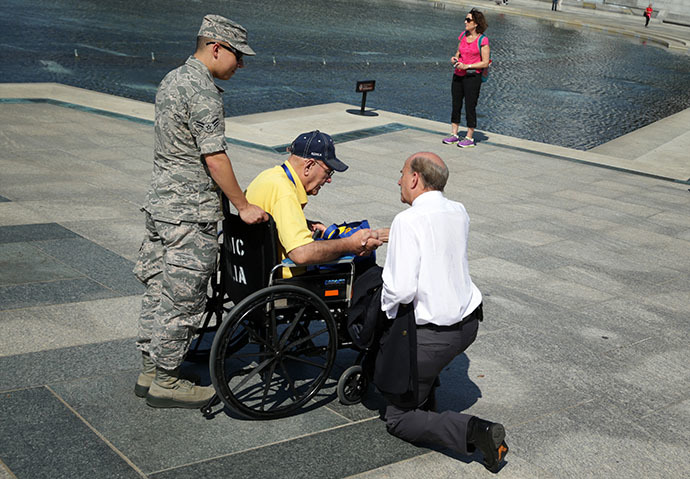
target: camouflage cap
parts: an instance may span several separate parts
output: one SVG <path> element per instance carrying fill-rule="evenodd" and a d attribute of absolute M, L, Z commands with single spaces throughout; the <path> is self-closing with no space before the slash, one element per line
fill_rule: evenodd
<path fill-rule="evenodd" d="M 255 51 L 247 44 L 247 32 L 245 28 L 222 16 L 209 14 L 204 17 L 199 31 L 197 36 L 209 38 L 215 40 L 226 42 L 231 46 L 240 52 L 246 55 L 255 55 Z"/>

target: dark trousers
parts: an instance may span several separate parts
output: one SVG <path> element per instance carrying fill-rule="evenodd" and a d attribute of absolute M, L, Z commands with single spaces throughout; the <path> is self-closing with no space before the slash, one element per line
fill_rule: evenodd
<path fill-rule="evenodd" d="M 555 11 L 557 10 L 558 2 L 558 0 L 552 0 L 552 10 Z"/>
<path fill-rule="evenodd" d="M 405 409 L 389 404 L 386 410 L 386 425 L 389 433 L 406 441 L 432 444 L 442 446 L 466 455 L 473 451 L 473 446 L 469 451 L 466 438 L 468 422 L 473 416 L 452 411 L 438 413 L 417 408 Z M 479 323 L 478 318 L 474 317 L 455 330 L 443 331 L 421 328 L 417 329 L 417 349 L 418 383 L 419 390 L 418 405 L 422 405 L 431 392 L 441 371 L 458 355 L 465 351 L 476 338 Z"/>
<path fill-rule="evenodd" d="M 466 126 L 469 128 L 476 128 L 477 123 L 476 118 L 476 108 L 480 91 L 481 83 L 481 74 L 473 73 L 463 76 L 453 75 L 453 79 L 451 88 L 452 98 L 452 104 L 451 123 L 459 124 L 463 105 L 463 99 L 464 99 L 466 111 Z"/>
<path fill-rule="evenodd" d="M 650 15 L 645 15 L 645 27 L 647 27 L 649 23 L 650 19 Z"/>

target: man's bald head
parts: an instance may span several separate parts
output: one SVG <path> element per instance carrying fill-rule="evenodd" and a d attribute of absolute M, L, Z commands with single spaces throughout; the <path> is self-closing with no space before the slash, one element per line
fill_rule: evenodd
<path fill-rule="evenodd" d="M 419 152 L 412 155 L 409 159 L 410 168 L 412 172 L 416 172 L 420 175 L 426 189 L 429 190 L 443 191 L 448 179 L 449 173 L 447 166 L 439 156 L 430 152 Z"/>

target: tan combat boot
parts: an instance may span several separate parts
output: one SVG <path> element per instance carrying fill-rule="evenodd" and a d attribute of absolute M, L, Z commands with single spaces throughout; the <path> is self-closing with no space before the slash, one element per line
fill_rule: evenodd
<path fill-rule="evenodd" d="M 148 353 L 142 353 L 142 367 L 134 389 L 136 397 L 144 398 L 147 396 L 149 389 L 155 377 L 156 365 Z M 182 373 L 180 377 L 197 384 L 200 380 L 200 377 L 193 373 Z"/>
<path fill-rule="evenodd" d="M 152 382 L 154 380 L 156 368 L 155 364 L 148 353 L 142 353 L 142 367 L 136 383 L 134 391 L 136 396 L 142 398 L 146 397 Z"/>
<path fill-rule="evenodd" d="M 156 367 L 155 377 L 149 389 L 146 401 L 148 406 L 160 408 L 195 408 L 203 406 L 214 396 L 216 390 L 211 386 L 198 386 L 191 382 L 179 376 L 179 368 L 171 371 Z"/>

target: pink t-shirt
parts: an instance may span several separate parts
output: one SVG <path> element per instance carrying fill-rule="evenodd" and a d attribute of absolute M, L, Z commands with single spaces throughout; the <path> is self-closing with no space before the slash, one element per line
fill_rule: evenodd
<path fill-rule="evenodd" d="M 469 44 L 466 40 L 466 35 L 461 34 L 458 38 L 459 42 L 460 61 L 465 64 L 471 64 L 478 63 L 482 61 L 480 52 L 477 43 L 481 35 L 478 35 L 474 41 Z M 455 75 L 462 76 L 466 75 L 466 70 L 459 69 L 455 69 Z M 482 46 L 489 45 L 489 39 L 485 35 L 482 40 Z M 478 74 L 482 72 L 482 69 L 477 69 Z"/>

